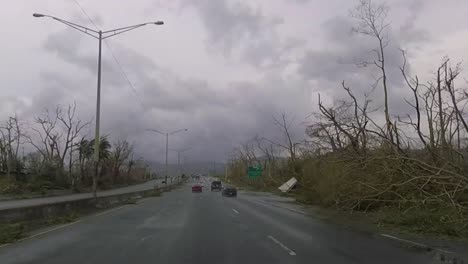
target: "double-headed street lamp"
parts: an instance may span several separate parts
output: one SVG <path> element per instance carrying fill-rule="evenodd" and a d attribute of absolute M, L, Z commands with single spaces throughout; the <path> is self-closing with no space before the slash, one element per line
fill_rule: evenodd
<path fill-rule="evenodd" d="M 179 175 L 180 173 L 181 175 L 181 171 L 182 172 L 180 163 L 181 153 L 185 152 L 191 149 L 192 148 L 187 148 L 185 149 L 169 149 L 176 152 L 177 152 L 178 164 Z"/>
<path fill-rule="evenodd" d="M 97 181 L 97 172 L 98 174 L 97 166 L 99 159 L 100 131 L 99 133 L 100 125 L 100 106 L 101 84 L 101 62 L 102 44 L 102 40 L 121 34 L 128 31 L 148 25 L 162 25 L 165 23 L 162 21 L 150 22 L 138 24 L 130 26 L 104 31 L 91 29 L 53 16 L 36 13 L 32 15 L 37 18 L 45 17 L 53 19 L 66 25 L 90 36 L 98 40 L 99 44 L 98 53 L 98 61 L 97 84 L 97 92 L 96 115 L 95 140 L 94 153 L 94 157 L 96 164 L 96 177 L 95 181 Z M 93 182 L 93 188 L 95 192 L 97 182 Z"/>
<path fill-rule="evenodd" d="M 166 151 L 165 156 L 166 154 L 165 161 L 165 183 L 167 186 L 168 170 L 168 161 L 169 139 L 169 135 L 173 135 L 180 132 L 187 131 L 189 130 L 187 129 L 181 129 L 170 132 L 166 132 L 166 133 L 153 129 L 145 129 L 148 131 L 154 132 L 166 136 Z"/>

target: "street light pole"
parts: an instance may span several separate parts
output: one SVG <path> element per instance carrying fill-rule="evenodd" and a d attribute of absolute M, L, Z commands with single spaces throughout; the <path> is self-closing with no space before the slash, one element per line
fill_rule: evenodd
<path fill-rule="evenodd" d="M 178 156 L 178 161 L 179 175 L 181 171 L 180 166 L 180 153 L 182 152 L 179 151 L 177 152 Z"/>
<path fill-rule="evenodd" d="M 166 155 L 165 162 L 165 182 L 167 186 L 168 170 L 168 153 L 169 137 L 169 133 L 166 133 L 166 150 L 165 157 Z"/>
<path fill-rule="evenodd" d="M 188 131 L 188 129 L 181 129 L 170 132 L 166 132 L 164 133 L 154 129 L 147 129 L 145 130 L 153 132 L 166 136 L 166 148 L 165 157 L 166 155 L 165 164 L 165 183 L 167 186 L 168 170 L 168 160 L 169 142 L 169 135 L 173 135 L 180 132 L 184 131 Z"/>
<path fill-rule="evenodd" d="M 178 164 L 178 171 L 179 175 L 181 174 L 182 170 L 181 171 L 180 161 L 181 153 L 182 153 L 191 149 L 192 148 L 187 148 L 185 149 L 170 149 L 170 150 L 177 152 Z"/>
<path fill-rule="evenodd" d="M 93 179 L 93 192 L 95 199 L 96 197 L 99 159 L 100 149 L 100 108 L 101 86 L 101 69 L 102 47 L 102 42 L 104 39 L 112 37 L 137 28 L 151 24 L 158 25 L 162 25 L 165 23 L 162 21 L 150 22 L 138 24 L 130 26 L 104 31 L 99 30 L 99 31 L 94 30 L 77 24 L 60 18 L 44 14 L 34 13 L 32 17 L 40 18 L 47 17 L 62 23 L 72 28 L 88 35 L 99 40 L 98 61 L 97 86 L 96 118 L 95 136 L 94 149 L 94 159 L 96 167 L 95 170 L 95 176 Z"/>
<path fill-rule="evenodd" d="M 93 177 L 93 184 L 92 188 L 94 193 L 96 193 L 97 187 L 97 180 L 99 173 L 99 165 L 98 167 L 99 162 L 100 140 L 100 108 L 101 86 L 101 75 L 102 41 L 102 31 L 98 31 L 98 40 L 99 44 L 98 53 L 98 62 L 97 85 L 96 117 L 95 136 L 94 154 L 95 168 L 95 177 Z"/>

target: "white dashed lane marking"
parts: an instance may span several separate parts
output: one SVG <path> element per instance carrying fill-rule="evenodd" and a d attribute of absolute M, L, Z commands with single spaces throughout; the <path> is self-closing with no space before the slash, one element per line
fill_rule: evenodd
<path fill-rule="evenodd" d="M 272 236 L 270 235 L 267 236 L 267 237 L 282 248 L 286 251 L 287 251 L 289 255 L 294 256 L 296 255 L 296 253 L 290 249 L 278 240 Z"/>

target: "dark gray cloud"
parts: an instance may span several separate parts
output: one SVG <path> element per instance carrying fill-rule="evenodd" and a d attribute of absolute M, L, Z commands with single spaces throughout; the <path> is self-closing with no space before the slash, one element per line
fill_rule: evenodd
<path fill-rule="evenodd" d="M 352 20 L 346 16 L 351 2 L 334 0 L 325 5 L 322 1 L 306 0 L 283 1 L 199 0 L 182 0 L 175 2 L 142 0 L 132 3 L 104 0 L 85 2 L 85 7 L 99 26 L 132 24 L 156 17 L 168 22 L 154 34 L 135 33 L 110 39 L 103 47 L 102 117 L 101 128 L 102 134 L 109 134 L 112 139 L 125 138 L 135 143 L 137 154 L 148 159 L 164 160 L 164 137 L 144 131 L 148 128 L 170 131 L 186 127 L 190 131 L 174 135 L 170 140 L 171 148 L 192 147 L 189 160 L 224 160 L 234 147 L 257 134 L 276 139 L 280 138 L 279 130 L 274 126 L 272 116 L 284 111 L 294 120 L 293 133 L 297 140 L 304 138 L 304 127 L 301 123 L 305 117 L 316 109 L 317 91 L 339 100 L 345 96 L 339 83 L 344 79 L 358 96 L 370 92 L 373 78 L 379 74 L 374 67 L 356 67 L 356 63 L 370 60 L 376 43 L 373 39 L 351 33 Z M 63 25 L 43 20 L 17 20 L 17 15 L 29 16 L 39 4 L 14 9 L 15 15 L 6 14 L 4 24 L 15 24 L 14 30 L 5 27 L 4 39 L 20 39 L 14 45 L 7 41 L 0 52 L 5 69 L 16 68 L 16 72 L 0 73 L 4 95 L 0 99 L 2 113 L 18 113 L 30 120 L 44 109 L 76 102 L 81 119 L 93 121 L 96 100 L 97 41 Z M 393 27 L 389 35 L 391 41 L 387 49 L 387 62 L 392 113 L 396 115 L 411 111 L 402 98 L 408 95 L 398 68 L 401 63 L 399 48 L 421 48 L 433 44 L 431 35 L 420 27 L 427 10 L 434 10 L 434 1 L 401 1 L 388 3 L 404 11 L 397 14 L 390 12 Z M 75 5 L 55 2 L 48 10 L 55 15 L 90 26 L 89 22 Z M 16 92 L 25 76 L 30 77 L 33 87 Z M 381 105 L 382 90 L 378 88 L 371 94 L 375 105 Z M 110 47 L 133 85 L 129 84 L 111 55 Z M 92 138 L 94 121 L 86 133 Z M 113 12 L 106 12 L 110 3 L 116 7 Z M 433 25 L 429 23 L 424 28 L 430 32 Z M 25 35 L 24 29 L 36 29 Z M 418 54 L 409 52 L 410 59 Z M 411 59 L 410 72 L 414 68 Z M 307 12 L 298 11 L 303 7 Z"/>
<path fill-rule="evenodd" d="M 218 89 L 205 80 L 184 78 L 158 66 L 143 56 L 131 50 L 115 48 L 116 54 L 120 59 L 122 65 L 137 65 L 129 69 L 129 77 L 137 79 L 134 92 L 123 79 L 121 74 L 107 57 L 103 66 L 112 68 L 103 71 L 102 124 L 102 134 L 110 134 L 112 138 L 126 138 L 135 143 L 141 153 L 161 155 L 160 137 L 144 130 L 152 128 L 164 131 L 170 131 L 181 128 L 189 128 L 189 132 L 179 134 L 171 139 L 171 144 L 174 148 L 186 146 L 190 146 L 203 152 L 196 159 L 224 159 L 229 151 L 240 142 L 259 133 L 273 138 L 278 131 L 273 125 L 272 116 L 283 110 L 297 110 L 298 106 L 308 102 L 303 100 L 299 103 L 293 99 L 301 96 L 303 86 L 293 85 L 278 77 L 268 76 L 258 82 L 233 82 L 224 89 Z M 86 69 L 87 77 L 82 78 L 55 72 L 42 72 L 42 78 L 46 81 L 44 89 L 36 101 L 34 105 L 52 105 L 78 100 L 78 106 L 85 109 L 81 112 L 84 119 L 91 119 L 94 115 L 95 73 L 95 65 L 89 62 L 91 57 L 76 38 L 68 38 L 64 35 L 59 43 L 51 43 L 50 39 L 46 40 L 45 49 L 71 65 L 71 67 Z M 299 138 L 304 128 L 297 122 L 294 127 L 296 133 Z M 86 96 L 78 89 L 87 85 Z M 31 112 L 36 111 L 37 107 L 32 107 Z M 278 98 L 282 98 L 283 102 L 277 102 Z M 68 87 L 66 90 L 58 87 Z"/>
<path fill-rule="evenodd" d="M 15 96 L 0 96 L 0 119 L 1 117 L 0 123 L 2 122 L 10 116 L 14 116 L 16 113 L 20 117 L 24 115 L 24 111 L 27 107 L 27 106 L 26 102 Z"/>
<path fill-rule="evenodd" d="M 341 82 L 345 81 L 347 86 L 351 87 L 355 94 L 361 98 L 366 94 L 372 98 L 374 106 L 382 106 L 383 100 L 382 81 L 374 90 L 374 85 L 381 75 L 380 70 L 372 63 L 377 60 L 374 50 L 378 48 L 377 39 L 352 32 L 352 28 L 356 21 L 349 17 L 336 17 L 326 21 L 323 25 L 327 47 L 319 50 L 309 50 L 301 60 L 298 72 L 304 79 L 313 80 L 317 83 L 317 90 L 322 91 L 338 100 L 346 98 L 346 94 L 341 86 Z M 393 115 L 400 115 L 408 113 L 411 109 L 403 99 L 410 97 L 410 90 L 407 88 L 399 68 L 403 61 L 400 49 L 404 49 L 409 40 L 401 35 L 401 31 L 395 30 L 389 27 L 387 38 L 389 40 L 388 45 L 385 49 L 385 59 L 390 107 Z M 408 25 L 404 31 L 408 33 L 414 30 L 414 26 Z M 416 38 L 410 41 L 420 41 L 427 40 L 427 38 Z M 410 73 L 411 67 L 408 61 L 407 69 Z"/>
<path fill-rule="evenodd" d="M 277 27 L 284 23 L 283 18 L 277 16 L 269 17 L 263 14 L 260 8 L 253 8 L 244 2 L 223 0 L 216 1 L 204 0 L 189 1 L 185 1 L 185 5 L 193 7 L 199 14 L 202 22 L 206 29 L 208 36 L 206 43 L 209 49 L 222 52 L 227 57 L 236 57 L 255 66 L 272 66 L 276 65 L 282 61 L 284 53 L 303 44 L 303 43 L 296 38 L 280 38 L 277 32 Z"/>
<path fill-rule="evenodd" d="M 408 11 L 408 15 L 399 29 L 399 36 L 401 41 L 406 44 L 418 44 L 426 42 L 432 40 L 427 30 L 421 29 L 422 28 L 417 28 L 416 23 L 418 19 L 424 10 L 425 5 L 428 1 L 418 0 L 413 0 L 405 2 Z"/>
<path fill-rule="evenodd" d="M 73 29 L 63 29 L 65 30 L 50 34 L 47 38 L 43 46 L 45 51 L 53 54 L 65 62 L 79 69 L 83 69 L 93 76 L 96 75 L 98 63 L 97 55 L 98 53 L 98 41 L 95 39 L 73 31 Z M 109 43 L 103 42 L 102 74 L 103 82 L 109 83 L 111 85 L 118 85 L 125 81 L 125 80 L 121 73 L 119 66 L 114 61 L 110 53 L 109 47 Z M 130 51 L 126 50 L 124 58 L 129 61 L 137 61 L 134 66 L 137 73 L 144 68 L 151 68 L 153 65 L 149 59 Z M 107 77 L 111 75 L 111 79 Z"/>

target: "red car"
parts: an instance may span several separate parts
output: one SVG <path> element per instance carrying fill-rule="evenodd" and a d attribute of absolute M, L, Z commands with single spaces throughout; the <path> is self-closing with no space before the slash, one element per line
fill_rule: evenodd
<path fill-rule="evenodd" d="M 202 192 L 202 186 L 198 184 L 196 184 L 192 186 L 192 192 Z"/>

